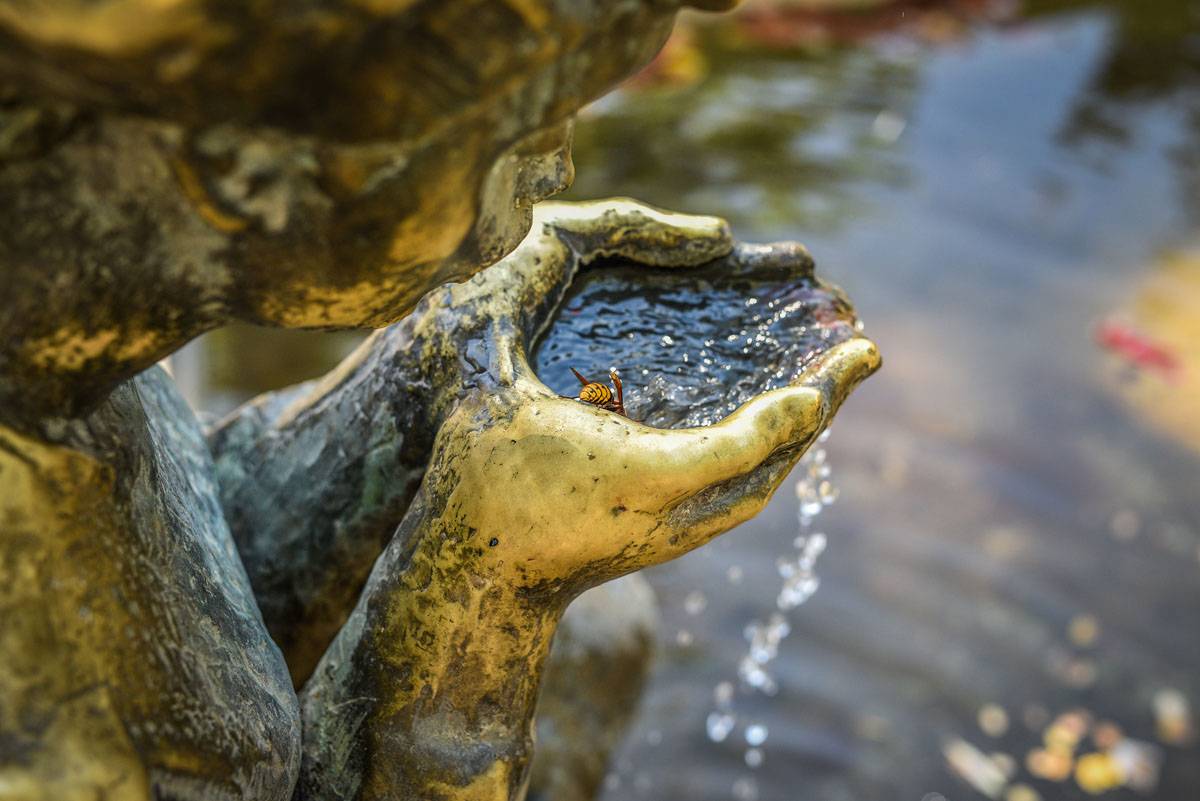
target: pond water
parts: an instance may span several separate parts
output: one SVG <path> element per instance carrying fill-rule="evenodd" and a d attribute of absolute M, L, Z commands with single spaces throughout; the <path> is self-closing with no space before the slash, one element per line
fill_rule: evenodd
<path fill-rule="evenodd" d="M 739 693 L 736 702 L 743 727 L 714 743 L 705 729 L 717 686 L 737 679 L 745 626 L 776 609 L 780 555 L 796 553 L 798 499 L 788 484 L 758 519 L 690 556 L 651 572 L 664 612 L 660 657 L 637 723 L 607 780 L 607 801 L 639 799 L 802 801 L 948 801 L 1090 799 L 1051 746 L 1080 727 L 1090 730 L 1073 752 L 1096 751 L 1117 725 L 1144 769 L 1141 791 L 1113 788 L 1100 798 L 1195 799 L 1200 772 L 1200 392 L 1200 3 L 1181 0 L 1029 0 L 1021 7 L 970 0 L 906 3 L 829 30 L 779 18 L 735 17 L 684 26 L 657 72 L 589 108 L 578 125 L 574 198 L 628 195 L 668 208 L 724 215 L 744 241 L 801 240 L 815 256 L 819 275 L 844 287 L 884 355 L 885 365 L 844 407 L 825 448 L 841 498 L 812 524 L 825 546 L 815 568 L 821 589 L 789 615 L 790 632 L 770 662 L 775 695 Z M 230 328 L 181 352 L 181 384 L 208 409 L 220 411 L 245 396 L 244 375 L 276 387 L 324 368 L 357 337 L 309 336 L 281 358 L 295 334 Z M 626 374 L 627 401 L 636 409 L 645 376 Z"/>
<path fill-rule="evenodd" d="M 736 19 L 695 28 L 671 56 L 686 75 L 674 82 L 642 82 L 592 106 L 577 130 L 575 198 L 631 195 L 665 207 L 724 215 L 745 241 L 801 240 L 814 254 L 820 275 L 844 287 L 885 356 L 885 367 L 847 402 L 826 447 L 842 497 L 817 522 L 829 542 L 817 565 L 821 590 L 789 616 L 791 630 L 771 668 L 778 693 L 740 697 L 741 714 L 769 731 L 759 768 L 747 768 L 742 732 L 714 744 L 704 730 L 717 684 L 736 678 L 745 624 L 773 610 L 780 580 L 775 562 L 796 536 L 797 498 L 785 487 L 761 517 L 691 556 L 652 572 L 666 617 L 658 665 L 638 722 L 608 781 L 607 800 L 741 798 L 879 801 L 987 798 L 1091 798 L 1043 746 L 1081 716 L 1058 716 L 1073 709 L 1120 727 L 1144 768 L 1161 761 L 1140 792 L 1115 788 L 1101 798 L 1191 799 L 1200 787 L 1200 750 L 1194 735 L 1200 700 L 1200 407 L 1194 393 L 1200 221 L 1200 4 L 1173 0 L 1098 2 L 1029 2 L 1002 23 L 959 16 L 923 24 L 921 31 L 807 48 L 763 48 Z M 1118 319 L 1155 343 L 1179 342 L 1182 377 L 1158 375 L 1137 348 L 1101 348 L 1096 325 Z M 970 748 L 1013 773 L 999 790 Z M 1190 710 L 1192 735 L 1181 729 L 1180 695 Z M 1088 735 L 1075 754 L 1099 750 Z M 1145 294 L 1167 280 L 1152 304 Z"/>

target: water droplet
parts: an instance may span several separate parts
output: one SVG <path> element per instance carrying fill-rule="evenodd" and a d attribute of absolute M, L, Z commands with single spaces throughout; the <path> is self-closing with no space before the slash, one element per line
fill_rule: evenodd
<path fill-rule="evenodd" d="M 751 724 L 746 728 L 745 735 L 745 739 L 748 745 L 756 748 L 761 745 L 767 740 L 768 730 L 766 726 L 761 724 Z"/>
<path fill-rule="evenodd" d="M 694 635 L 689 631 L 681 628 L 676 635 L 676 643 L 681 647 L 688 647 L 692 645 L 694 641 Z"/>
<path fill-rule="evenodd" d="M 790 634 L 791 628 L 785 612 L 805 602 L 819 588 L 819 580 L 814 571 L 817 559 L 827 546 L 826 534 L 810 531 L 813 519 L 837 497 L 837 490 L 828 479 L 830 472 L 824 449 L 816 448 L 804 457 L 797 469 L 800 475 L 794 487 L 799 506 L 798 520 L 800 531 L 793 541 L 796 552 L 779 556 L 774 564 L 783 582 L 776 600 L 779 611 L 773 611 L 766 622 L 751 619 L 742 630 L 748 648 L 738 663 L 737 674 L 743 687 L 771 696 L 778 692 L 778 686 L 767 668 L 778 656 L 780 643 Z M 706 728 L 710 739 L 716 742 L 724 741 L 738 722 L 733 708 L 734 686 L 723 681 L 714 688 L 715 710 L 707 717 Z M 768 732 L 763 724 L 750 724 L 744 732 L 747 749 L 744 755 L 747 765 L 756 769 L 765 759 L 764 746 Z M 746 798 L 757 798 L 758 787 L 751 779 L 735 786 L 735 794 L 744 793 Z M 734 565 L 727 569 L 727 579 L 735 585 L 743 579 L 742 567 Z M 819 440 L 824 441 L 828 434 L 827 430 Z"/>
<path fill-rule="evenodd" d="M 784 639 L 791 633 L 790 625 L 785 617 L 779 613 L 773 613 L 768 621 L 768 638 L 776 644 L 780 643 Z"/>
<path fill-rule="evenodd" d="M 768 695 L 774 695 L 777 690 L 777 686 L 771 676 L 764 670 L 759 662 L 747 655 L 740 661 L 738 671 L 740 679 L 747 685 Z"/>
<path fill-rule="evenodd" d="M 686 597 L 684 603 L 684 607 L 686 612 L 691 615 L 698 615 L 702 613 L 707 605 L 707 600 L 702 592 L 697 590 L 689 593 Z"/>
<path fill-rule="evenodd" d="M 744 777 L 735 781 L 732 788 L 732 791 L 735 801 L 757 801 L 759 793 L 757 784 L 752 778 Z"/>
<path fill-rule="evenodd" d="M 803 500 L 800 505 L 799 509 L 801 521 L 806 522 L 815 517 L 822 511 L 823 505 L 820 500 L 815 498 L 810 500 Z"/>
<path fill-rule="evenodd" d="M 706 729 L 709 739 L 713 742 L 723 742 L 729 735 L 732 731 L 735 725 L 735 719 L 733 715 L 728 713 L 714 712 L 709 714 L 706 720 Z"/>

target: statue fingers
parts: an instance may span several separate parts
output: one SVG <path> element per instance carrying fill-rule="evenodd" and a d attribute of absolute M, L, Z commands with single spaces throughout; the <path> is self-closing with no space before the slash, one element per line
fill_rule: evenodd
<path fill-rule="evenodd" d="M 881 367 L 882 360 L 876 345 L 869 339 L 858 337 L 839 343 L 818 357 L 807 365 L 794 384 L 818 390 L 827 400 L 834 413 L 853 390 L 864 380 Z"/>
<path fill-rule="evenodd" d="M 626 503 L 630 508 L 655 511 L 662 524 L 646 535 L 648 540 L 638 550 L 641 567 L 666 561 L 701 545 L 758 513 L 806 450 L 828 426 L 839 407 L 855 386 L 880 366 L 878 350 L 869 340 L 856 339 L 838 344 L 812 365 L 793 386 L 760 394 L 714 426 L 678 430 L 656 430 L 637 425 L 627 438 L 623 451 L 631 479 L 627 484 Z"/>
<path fill-rule="evenodd" d="M 548 227 L 568 243 L 584 263 L 600 257 L 618 257 L 655 267 L 679 267 L 696 266 L 728 254 L 733 248 L 729 225 L 723 220 L 713 216 L 667 212 L 630 199 L 609 199 L 580 203 L 544 203 L 535 208 L 534 225 Z"/>
<path fill-rule="evenodd" d="M 780 451 L 802 449 L 823 431 L 831 415 L 831 407 L 821 391 L 813 387 L 793 386 L 767 392 L 757 396 L 714 425 L 687 429 L 655 429 L 635 425 L 622 450 L 634 480 L 627 490 L 636 507 L 668 510 L 681 501 L 706 489 L 749 473 Z"/>

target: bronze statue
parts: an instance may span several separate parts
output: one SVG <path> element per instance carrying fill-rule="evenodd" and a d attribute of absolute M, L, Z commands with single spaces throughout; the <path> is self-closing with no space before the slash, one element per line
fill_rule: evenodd
<path fill-rule="evenodd" d="M 649 58 L 665 38 L 676 6 L 664 2 L 344 0 L 340 2 L 227 4 L 206 0 L 0 0 L 0 399 L 0 798 L 15 799 L 521 798 L 529 775 L 532 718 L 544 659 L 563 608 L 583 589 L 683 553 L 756 513 L 856 383 L 879 365 L 873 345 L 856 335 L 832 342 L 815 362 L 795 365 L 793 385 L 769 390 L 714 426 L 665 430 L 555 395 L 531 370 L 527 354 L 580 268 L 613 257 L 652 267 L 764 270 L 775 280 L 811 280 L 811 264 L 792 247 L 743 254 L 718 219 L 664 213 L 629 201 L 532 205 L 570 182 L 569 135 L 573 112 Z M 206 434 L 157 361 L 200 333 L 234 318 L 293 327 L 386 327 L 322 381 L 259 398 Z"/>

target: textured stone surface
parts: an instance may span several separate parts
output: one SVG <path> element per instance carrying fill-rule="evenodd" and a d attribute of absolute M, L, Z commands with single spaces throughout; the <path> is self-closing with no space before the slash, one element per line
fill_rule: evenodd
<path fill-rule="evenodd" d="M 162 370 L 155 367 L 121 387 L 86 419 L 51 427 L 36 439 L 0 426 L 0 505 L 4 513 L 0 557 L 0 795 L 7 801 L 164 798 L 287 801 L 296 777 L 300 740 L 298 706 L 281 654 L 267 634 L 219 506 L 208 450 L 192 414 Z"/>

